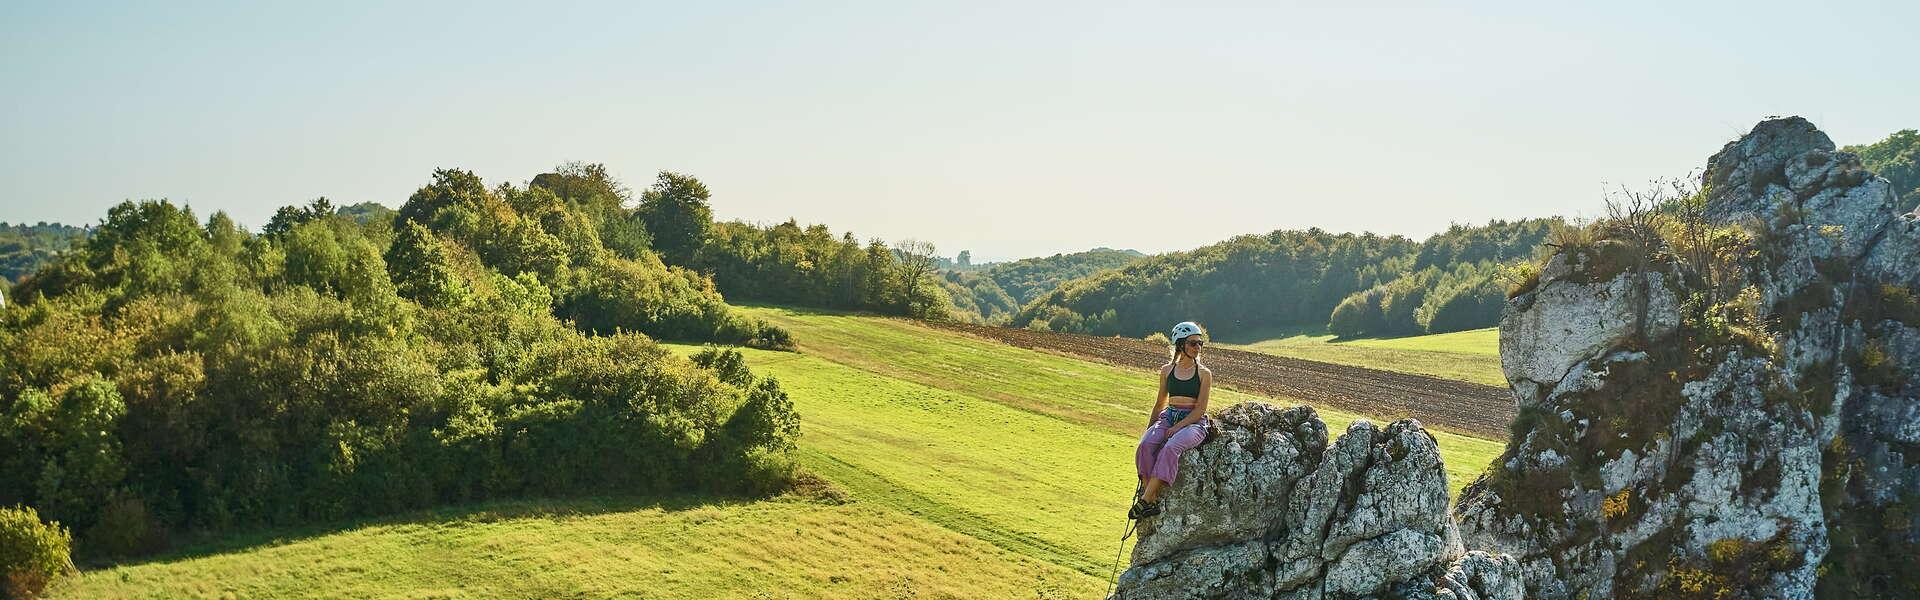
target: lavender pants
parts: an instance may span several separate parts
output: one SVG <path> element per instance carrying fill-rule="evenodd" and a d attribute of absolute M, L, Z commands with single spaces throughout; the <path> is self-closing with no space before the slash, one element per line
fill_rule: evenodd
<path fill-rule="evenodd" d="M 1181 428 L 1169 434 L 1169 428 L 1174 422 L 1163 417 L 1155 420 L 1154 424 L 1145 431 L 1136 452 L 1136 470 L 1141 478 L 1154 477 L 1170 485 L 1176 478 L 1181 454 L 1203 443 L 1206 435 L 1204 426 L 1198 422 Z"/>

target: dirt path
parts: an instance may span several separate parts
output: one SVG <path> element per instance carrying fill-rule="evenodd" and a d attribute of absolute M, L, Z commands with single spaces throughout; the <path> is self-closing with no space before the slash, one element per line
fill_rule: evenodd
<path fill-rule="evenodd" d="M 1385 419 L 1417 418 L 1427 425 L 1493 440 L 1504 440 L 1516 410 L 1508 389 L 1419 375 L 1299 359 L 1224 348 L 1209 348 L 1204 359 L 1220 385 L 1252 394 L 1293 398 L 1327 407 Z M 1125 367 L 1151 369 L 1164 364 L 1168 355 L 1164 345 L 1140 340 L 950 323 L 925 322 L 929 325 L 1026 348 L 1067 353 Z"/>

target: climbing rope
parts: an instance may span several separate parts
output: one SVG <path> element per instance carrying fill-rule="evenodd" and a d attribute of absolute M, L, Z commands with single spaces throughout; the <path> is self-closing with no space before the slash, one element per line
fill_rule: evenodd
<path fill-rule="evenodd" d="M 1116 554 L 1110 569 L 1109 586 L 1103 598 L 1109 598 L 1113 595 L 1117 581 L 1117 566 L 1126 546 L 1126 542 L 1132 535 L 1136 529 L 1138 521 L 1134 519 L 1129 518 L 1120 540 L 1119 546 L 1116 550 Z"/>

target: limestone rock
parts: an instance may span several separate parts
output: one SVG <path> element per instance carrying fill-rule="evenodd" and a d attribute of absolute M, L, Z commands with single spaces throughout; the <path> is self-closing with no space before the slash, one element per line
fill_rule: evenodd
<path fill-rule="evenodd" d="M 1394 593 L 1450 598 L 1512 598 L 1519 585 L 1517 563 L 1510 558 L 1464 553 L 1448 507 L 1446 474 L 1433 437 L 1412 420 L 1396 422 L 1383 429 L 1362 420 L 1329 445 L 1325 427 L 1309 407 L 1284 409 L 1261 403 L 1244 403 L 1227 409 L 1218 417 L 1219 439 L 1184 455 L 1180 477 L 1168 491 L 1162 516 L 1143 521 L 1130 568 L 1120 577 L 1115 598 L 1355 598 Z M 1445 589 L 1434 582 L 1453 582 Z"/>
<path fill-rule="evenodd" d="M 1467 548 L 1511 554 L 1528 596 L 1541 598 L 1666 597 L 1686 590 L 1727 598 L 1888 597 L 1920 597 L 1920 512 L 1912 509 L 1920 495 L 1920 385 L 1920 306 L 1912 292 L 1920 282 L 1920 230 L 1911 216 L 1895 215 L 1892 189 L 1802 118 L 1765 121 L 1712 157 L 1702 180 L 1709 193 L 1706 214 L 1715 226 L 1745 229 L 1753 240 L 1752 256 L 1740 266 L 1766 330 L 1744 337 L 1683 319 L 1677 301 L 1697 291 L 1676 262 L 1640 261 L 1625 269 L 1578 269 L 1579 263 L 1624 264 L 1631 261 L 1596 260 L 1608 247 L 1565 249 L 1549 263 L 1537 285 L 1509 300 L 1501 325 L 1503 367 L 1523 409 L 1507 451 L 1488 473 L 1468 487 L 1455 510 Z"/>

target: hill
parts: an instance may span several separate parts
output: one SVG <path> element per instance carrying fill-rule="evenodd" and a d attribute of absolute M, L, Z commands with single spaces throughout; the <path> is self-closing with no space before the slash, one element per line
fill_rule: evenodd
<path fill-rule="evenodd" d="M 421 513 L 331 530 L 272 531 L 192 549 L 148 563 L 91 571 L 54 589 L 55 598 L 237 597 L 594 597 L 635 596 L 664 599 L 745 598 L 780 590 L 788 598 L 961 597 L 1080 598 L 1098 594 L 1105 583 L 1093 577 L 1014 554 L 899 511 L 802 495 L 757 501 L 692 497 L 657 500 L 587 499 L 501 502 Z"/>
<path fill-rule="evenodd" d="M 1151 392 L 1151 378 L 1134 370 L 1021 348 L 928 327 L 910 320 L 774 307 L 746 307 L 744 313 L 794 331 L 798 352 L 741 350 L 755 373 L 778 379 L 802 418 L 795 460 L 843 490 L 849 505 L 798 497 L 758 502 L 721 501 L 713 508 L 658 509 L 612 501 L 606 507 L 511 503 L 524 518 L 472 519 L 455 510 L 360 527 L 282 545 L 234 548 L 87 574 L 71 598 L 100 590 L 190 590 L 213 581 L 244 591 L 358 573 L 390 593 L 507 585 L 506 592 L 583 589 L 591 593 L 629 589 L 629 574 L 671 572 L 659 592 L 666 598 L 743 569 L 746 581 L 784 585 L 797 597 L 862 597 L 899 595 L 904 584 L 926 597 L 1086 597 L 1103 588 L 1134 477 L 1129 459 Z M 1436 432 L 1451 482 L 1464 482 L 1483 467 L 1500 446 L 1483 439 Z M 897 552 L 880 574 L 852 575 L 840 583 L 809 555 L 781 561 L 764 557 L 788 551 L 830 553 L 852 565 L 872 565 Z M 473 572 L 351 558 L 363 552 L 375 557 L 409 545 L 438 548 L 435 560 L 454 565 L 475 564 Z M 716 538 L 681 556 L 620 549 L 669 534 L 680 540 Z M 525 583 L 497 583 L 553 562 L 566 555 L 577 578 L 535 577 Z M 1330 426 L 1344 429 L 1358 415 L 1321 409 Z M 1215 399 L 1219 406 L 1262 398 L 1221 389 Z M 698 345 L 669 345 L 683 356 L 701 352 Z M 794 528 L 765 526 L 786 519 L 801 527 L 797 543 Z M 1001 573 L 1002 581 L 984 583 L 980 573 Z M 487 557 L 512 569 L 477 564 Z M 715 583 L 720 593 L 744 588 Z M 158 587 L 123 586 L 121 579 Z"/>
<path fill-rule="evenodd" d="M 1372 286 L 1397 272 L 1382 266 L 1385 261 L 1412 255 L 1419 247 L 1404 238 L 1357 234 L 1334 234 L 1314 229 L 1303 231 L 1277 231 L 1263 235 L 1244 235 L 1193 250 L 1152 256 L 1115 269 L 1068 281 L 1023 307 L 1010 321 L 1010 325 L 1080 333 L 1137 337 L 1163 329 L 1173 314 L 1226 330 L 1276 325 L 1322 322 L 1342 297 Z"/>
<path fill-rule="evenodd" d="M 1882 140 L 1871 144 L 1846 146 L 1841 150 L 1857 154 L 1860 158 L 1863 168 L 1889 180 L 1899 200 L 1898 207 L 1902 210 L 1912 211 L 1920 208 L 1920 131 L 1909 129 L 1897 132 Z"/>
<path fill-rule="evenodd" d="M 1088 251 L 963 268 L 942 269 L 943 285 L 951 297 L 955 314 L 960 320 L 979 323 L 1002 323 L 1027 303 L 1067 281 L 1087 276 L 1100 271 L 1121 267 L 1146 257 L 1138 251 L 1097 248 Z"/>
<path fill-rule="evenodd" d="M 1505 388 L 1507 382 L 1500 371 L 1498 330 L 1493 328 L 1392 338 L 1341 338 L 1325 332 L 1323 328 L 1297 328 L 1250 332 L 1234 336 L 1215 338 L 1228 347 L 1303 359 L 1419 374 Z"/>
<path fill-rule="evenodd" d="M 1533 255 L 1558 218 L 1492 222 L 1479 226 L 1457 225 L 1418 244 L 1401 237 L 1381 237 L 1370 234 L 1333 234 L 1317 229 L 1242 236 L 1189 251 L 1160 255 L 1070 281 L 1028 303 L 1008 321 L 1015 326 L 1104 335 L 1140 336 L 1158 330 L 1171 313 L 1226 331 L 1328 325 L 1337 334 L 1378 336 L 1444 332 L 1489 327 L 1497 320 L 1505 289 L 1504 265 Z"/>
<path fill-rule="evenodd" d="M 86 239 L 88 232 L 86 228 L 43 222 L 36 224 L 8 224 L 0 221 L 0 278 L 7 284 L 15 283 L 54 261 L 56 255 L 73 247 Z"/>

